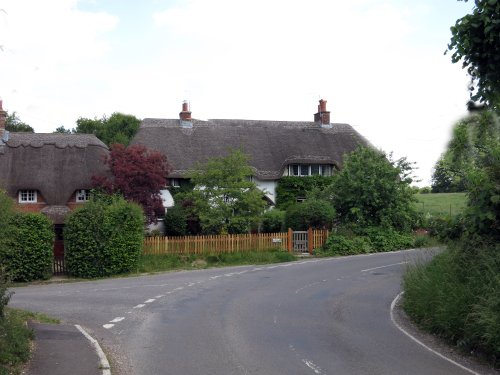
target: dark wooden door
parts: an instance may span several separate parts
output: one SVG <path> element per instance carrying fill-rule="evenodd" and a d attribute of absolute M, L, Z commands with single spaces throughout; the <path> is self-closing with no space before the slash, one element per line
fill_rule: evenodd
<path fill-rule="evenodd" d="M 64 259 L 64 244 L 63 231 L 64 225 L 60 224 L 56 224 L 54 227 L 55 234 L 53 252 L 53 275 L 61 275 L 66 274 L 66 271 Z"/>

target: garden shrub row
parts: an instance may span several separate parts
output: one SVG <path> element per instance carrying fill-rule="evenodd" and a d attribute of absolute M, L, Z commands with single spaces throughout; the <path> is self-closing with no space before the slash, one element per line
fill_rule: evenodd
<path fill-rule="evenodd" d="M 51 276 L 52 268 L 52 250 L 54 234 L 52 224 L 48 218 L 41 214 L 37 213 L 26 213 L 14 212 L 12 205 L 12 200 L 7 196 L 5 192 L 0 191 L 0 226 L 2 229 L 2 234 L 0 237 L 0 263 L 11 280 L 16 281 L 30 281 L 40 279 L 45 279 Z"/>
<path fill-rule="evenodd" d="M 127 202 L 121 197 L 116 196 L 112 197 L 97 196 L 80 209 L 74 212 L 67 221 L 64 231 L 66 251 L 65 256 L 68 269 L 71 275 L 78 277 L 89 278 L 107 276 L 131 271 L 136 269 L 142 248 L 144 232 L 143 227 L 144 219 L 142 210 L 138 205 Z"/>
<path fill-rule="evenodd" d="M 330 235 L 322 249 L 318 251 L 318 255 L 352 255 L 376 252 L 384 252 L 397 250 L 424 245 L 426 243 L 421 241 L 416 241 L 412 235 L 408 233 L 401 233 L 391 228 L 369 227 L 364 229 L 355 231 L 351 229 L 342 228 L 336 232 Z"/>

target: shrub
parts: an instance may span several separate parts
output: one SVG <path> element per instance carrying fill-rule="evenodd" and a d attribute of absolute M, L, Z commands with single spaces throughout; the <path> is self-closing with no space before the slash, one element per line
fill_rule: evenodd
<path fill-rule="evenodd" d="M 165 216 L 165 234 L 169 236 L 182 236 L 186 235 L 187 231 L 187 214 L 184 208 L 180 203 L 171 208 L 168 208 L 167 212 Z"/>
<path fill-rule="evenodd" d="M 332 234 L 327 240 L 324 246 L 324 252 L 329 253 L 335 255 L 353 255 L 358 254 L 367 253 L 371 251 L 371 245 L 370 240 L 366 237 L 357 237 L 357 236 L 350 238 L 344 235 L 340 234 Z"/>
<path fill-rule="evenodd" d="M 369 227 L 362 230 L 362 233 L 369 238 L 371 245 L 373 251 L 378 252 L 382 252 L 391 251 L 409 248 L 413 246 L 414 242 L 413 238 L 410 234 L 398 232 L 391 228 Z"/>
<path fill-rule="evenodd" d="M 13 281 L 30 281 L 40 279 L 47 279 L 52 275 L 53 245 L 54 234 L 52 222 L 48 218 L 41 214 L 35 213 L 16 213 L 11 219 L 8 242 L 8 249 L 5 255 L 7 269 Z"/>
<path fill-rule="evenodd" d="M 98 197 L 89 202 L 82 208 L 71 214 L 67 221 L 64 232 L 66 249 L 66 260 L 69 271 L 74 276 L 87 278 L 107 276 L 130 271 L 136 268 L 142 248 L 144 219 L 141 208 L 135 204 L 126 202 L 122 197 L 114 197 L 110 199 L 102 199 Z"/>
<path fill-rule="evenodd" d="M 0 267 L 0 319 L 1 321 L 4 317 L 4 312 L 12 294 L 12 292 L 7 291 L 9 284 L 9 282 L 5 268 L 4 266 Z"/>
<path fill-rule="evenodd" d="M 446 251 L 437 255 L 427 264 L 420 264 L 409 269 L 404 278 L 404 288 L 405 292 L 403 306 L 407 313 L 422 327 L 447 339 L 466 350 L 480 351 L 490 357 L 494 365 L 500 365 L 500 297 L 498 292 L 500 288 L 500 245 L 492 246 L 480 246 L 475 249 L 473 257 L 464 250 L 463 244 L 453 245 Z"/>
<path fill-rule="evenodd" d="M 282 232 L 285 228 L 285 211 L 277 209 L 271 209 L 263 214 L 262 219 L 262 232 L 267 233 L 275 233 Z"/>
<path fill-rule="evenodd" d="M 310 227 L 319 229 L 320 228 L 331 227 L 335 215 L 335 211 L 331 204 L 328 201 L 316 199 L 307 199 L 306 201 L 289 206 L 286 212 L 285 219 L 286 228 L 291 228 L 295 230 L 306 230 Z"/>

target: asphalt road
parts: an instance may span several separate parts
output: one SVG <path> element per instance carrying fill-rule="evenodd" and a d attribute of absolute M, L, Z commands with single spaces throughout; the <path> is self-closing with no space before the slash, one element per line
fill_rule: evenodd
<path fill-rule="evenodd" d="M 183 272 L 166 273 L 149 276 L 16 288 L 10 304 L 15 307 L 47 313 L 69 323 L 82 325 L 100 342 L 107 354 L 115 374 L 139 375 L 154 374 L 320 374 L 465 374 L 469 373 L 420 346 L 399 331 L 390 319 L 390 305 L 401 288 L 401 278 L 407 263 L 424 256 L 421 250 L 350 257 L 306 260 L 276 265 L 250 266 Z"/>

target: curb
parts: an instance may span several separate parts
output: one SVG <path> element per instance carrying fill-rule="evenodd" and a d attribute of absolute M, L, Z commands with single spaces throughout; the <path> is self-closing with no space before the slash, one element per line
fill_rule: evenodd
<path fill-rule="evenodd" d="M 75 326 L 90 342 L 94 348 L 99 358 L 100 366 L 102 370 L 102 375 L 111 375 L 111 372 L 109 362 L 105 354 L 99 344 L 97 340 L 96 340 L 91 336 L 79 325 L 75 325 Z"/>

